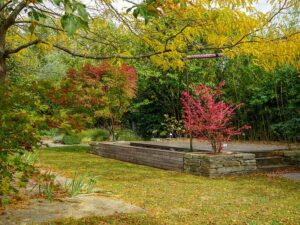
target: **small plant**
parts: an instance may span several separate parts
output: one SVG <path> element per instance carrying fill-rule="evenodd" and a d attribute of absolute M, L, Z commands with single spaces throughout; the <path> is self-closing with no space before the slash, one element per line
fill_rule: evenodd
<path fill-rule="evenodd" d="M 80 177 L 75 173 L 75 174 L 71 182 L 66 180 L 64 186 L 64 190 L 65 192 L 69 192 L 71 198 L 83 192 L 90 193 L 92 192 L 96 184 L 96 178 L 98 177 L 89 178 L 87 182 L 87 180 L 86 176 Z"/>
<path fill-rule="evenodd" d="M 71 197 L 78 195 L 82 190 L 84 187 L 84 179 L 79 179 L 81 178 L 76 179 L 74 178 L 71 183 Z"/>
<path fill-rule="evenodd" d="M 54 181 L 55 179 L 55 175 L 49 171 L 48 171 L 45 173 L 40 175 L 38 179 L 38 188 L 39 194 L 40 196 L 44 196 L 50 201 L 52 201 L 54 198 L 55 194 L 55 190 L 59 189 L 58 188 Z"/>
<path fill-rule="evenodd" d="M 44 187 L 44 193 L 49 201 L 52 201 L 54 198 L 53 188 L 53 184 L 51 183 L 46 183 L 46 185 Z"/>
<path fill-rule="evenodd" d="M 27 152 L 22 155 L 22 160 L 25 164 L 33 166 L 37 161 L 37 157 L 38 157 L 37 153 L 33 152 Z"/>
<path fill-rule="evenodd" d="M 91 177 L 86 187 L 86 192 L 88 193 L 92 193 L 97 181 L 96 182 L 96 177 L 92 178 Z"/>

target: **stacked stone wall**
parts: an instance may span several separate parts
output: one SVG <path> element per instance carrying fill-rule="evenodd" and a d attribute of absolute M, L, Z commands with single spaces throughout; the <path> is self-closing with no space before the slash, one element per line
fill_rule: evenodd
<path fill-rule="evenodd" d="M 137 147 L 128 145 L 105 143 L 96 143 L 91 146 L 91 152 L 100 156 L 124 161 L 144 165 L 163 169 L 186 172 L 192 174 L 213 177 L 251 172 L 257 170 L 256 164 L 255 155 L 250 153 L 215 154 L 203 153 L 189 153 L 165 150 Z"/>
<path fill-rule="evenodd" d="M 134 163 L 144 165 L 150 166 L 163 169 L 178 171 L 183 171 L 184 165 L 183 167 L 184 159 L 184 153 L 166 150 L 161 150 L 148 148 L 136 147 L 126 145 L 122 145 L 102 143 L 92 144 L 92 153 L 105 157 Z"/>
<path fill-rule="evenodd" d="M 192 153 L 186 153 L 184 157 L 184 170 L 185 172 L 197 175 L 202 175 L 210 177 L 215 177 L 227 175 L 246 173 L 255 171 L 257 169 L 255 155 L 250 153 L 241 153 L 225 154 L 227 153 L 221 154 L 214 154 Z"/>

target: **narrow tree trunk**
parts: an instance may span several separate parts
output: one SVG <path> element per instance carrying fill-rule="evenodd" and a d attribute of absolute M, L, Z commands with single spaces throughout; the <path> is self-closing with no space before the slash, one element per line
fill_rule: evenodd
<path fill-rule="evenodd" d="M 116 141 L 115 134 L 114 124 L 114 120 L 115 119 L 111 118 L 111 125 L 112 137 L 112 141 L 115 142 Z"/>
<path fill-rule="evenodd" d="M 193 137 L 192 132 L 190 132 L 189 137 L 190 147 L 190 151 L 193 152 Z"/>
<path fill-rule="evenodd" d="M 0 55 L 0 84 L 1 86 L 4 82 L 6 77 L 6 61 L 5 57 L 1 57 Z M 1 51 L 1 48 L 0 50 Z M 1 56 L 1 53 L 0 54 Z"/>
<path fill-rule="evenodd" d="M 0 85 L 3 85 L 4 82 L 6 77 L 6 64 L 5 47 L 5 41 L 6 31 L 2 25 L 0 28 Z M 2 22 L 1 20 L 0 22 Z"/>

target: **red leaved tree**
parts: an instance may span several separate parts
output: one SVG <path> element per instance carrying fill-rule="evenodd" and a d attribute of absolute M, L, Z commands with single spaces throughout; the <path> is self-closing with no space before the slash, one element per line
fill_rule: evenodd
<path fill-rule="evenodd" d="M 221 100 L 221 90 L 225 83 L 221 82 L 216 88 L 210 88 L 201 83 L 197 86 L 193 87 L 192 93 L 185 91 L 182 94 L 181 103 L 182 101 L 184 112 L 184 116 L 183 116 L 186 129 L 188 133 L 192 134 L 195 138 L 207 140 L 209 141 L 215 153 L 220 153 L 223 149 L 223 143 L 229 141 L 231 137 L 237 135 L 241 134 L 242 130 L 251 128 L 248 126 L 244 126 L 237 128 L 233 127 L 232 122 L 233 116 L 235 113 L 236 109 L 240 108 L 241 105 L 234 105 L 229 102 L 225 102 Z"/>
<path fill-rule="evenodd" d="M 136 72 L 134 68 L 126 64 L 119 65 L 115 65 L 108 61 L 104 61 L 98 65 L 93 65 L 87 64 L 78 70 L 70 69 L 60 83 L 55 89 L 49 91 L 49 95 L 56 112 L 60 114 L 59 118 L 63 120 L 63 124 L 60 120 L 56 123 L 60 122 L 64 125 L 63 129 L 70 128 L 84 129 L 84 126 L 95 124 L 97 119 L 103 120 L 110 128 L 112 134 L 112 138 L 114 141 L 114 126 L 119 123 L 122 116 L 128 109 L 132 99 L 135 97 L 136 89 Z"/>

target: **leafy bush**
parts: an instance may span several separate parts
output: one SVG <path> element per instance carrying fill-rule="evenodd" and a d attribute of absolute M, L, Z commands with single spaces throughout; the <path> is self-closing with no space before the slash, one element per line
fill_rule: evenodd
<path fill-rule="evenodd" d="M 5 204 L 9 203 L 11 198 L 17 194 L 19 187 L 24 186 L 26 182 L 29 178 L 33 170 L 33 166 L 27 163 L 26 159 L 22 157 L 26 152 L 31 150 L 39 144 L 40 138 L 40 130 L 47 130 L 47 116 L 44 112 L 48 109 L 46 105 L 43 104 L 43 100 L 40 94 L 44 92 L 36 83 L 27 77 L 28 80 L 24 80 L 20 82 L 9 80 L 0 87 L 0 94 L 1 98 L 0 105 L 0 204 Z"/>
<path fill-rule="evenodd" d="M 161 124 L 163 128 L 163 131 L 159 133 L 161 134 L 159 135 L 169 136 L 170 138 L 170 134 L 172 135 L 171 137 L 178 137 L 182 136 L 184 129 L 184 125 L 182 120 L 178 120 L 174 117 L 170 116 L 166 114 L 164 116 L 164 122 Z"/>
<path fill-rule="evenodd" d="M 137 141 L 142 140 L 141 137 L 140 137 L 131 130 L 127 129 L 123 129 L 118 132 L 117 133 L 117 140 L 120 141 Z"/>
<path fill-rule="evenodd" d="M 182 94 L 182 101 L 184 112 L 184 121 L 187 133 L 192 133 L 194 137 L 209 141 L 215 154 L 223 151 L 223 143 L 229 141 L 234 136 L 240 135 L 242 130 L 249 129 L 252 127 L 246 125 L 239 127 L 234 127 L 232 124 L 233 116 L 240 105 L 234 105 L 230 102 L 221 101 L 222 94 L 221 90 L 225 83 L 221 81 L 216 88 L 211 88 L 201 83 L 197 86 L 194 86 L 191 93 L 185 90 Z"/>
<path fill-rule="evenodd" d="M 63 144 L 69 145 L 76 144 L 80 144 L 81 142 L 81 137 L 80 139 L 79 135 L 65 135 L 62 140 Z"/>
<path fill-rule="evenodd" d="M 36 154 L 28 152 L 25 153 L 20 151 L 15 153 L 8 154 L 7 152 L 1 152 L 0 155 L 0 205 L 5 205 L 10 203 L 12 197 L 19 193 L 16 187 L 25 187 L 29 177 L 35 172 L 34 164 L 36 160 Z"/>
<path fill-rule="evenodd" d="M 293 118 L 287 121 L 274 124 L 271 127 L 271 128 L 274 135 L 279 139 L 283 139 L 291 141 L 299 141 L 300 139 L 300 118 Z"/>
<path fill-rule="evenodd" d="M 90 139 L 92 141 L 105 141 L 109 140 L 110 134 L 108 130 L 97 128 L 93 129 L 91 129 L 85 130 L 80 132 L 79 135 L 81 138 L 82 139 L 86 141 L 86 140 Z"/>

